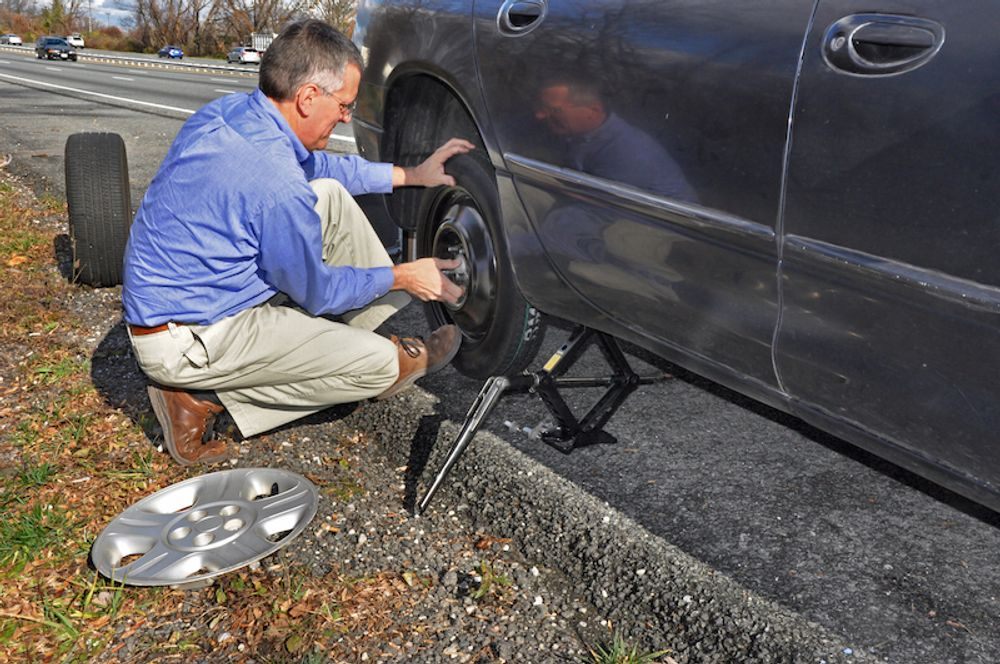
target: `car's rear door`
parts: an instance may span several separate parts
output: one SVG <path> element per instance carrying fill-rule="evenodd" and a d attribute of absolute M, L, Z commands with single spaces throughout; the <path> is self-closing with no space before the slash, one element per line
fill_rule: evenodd
<path fill-rule="evenodd" d="M 796 0 L 477 0 L 475 5 L 478 66 L 497 141 L 549 261 L 565 281 L 601 311 L 648 335 L 774 387 L 771 346 L 778 311 L 775 235 L 787 125 L 798 57 L 813 3 Z"/>
<path fill-rule="evenodd" d="M 783 386 L 809 411 L 822 411 L 905 447 L 925 459 L 945 463 L 958 472 L 1000 483 L 1000 378 L 1000 112 L 1000 43 L 989 26 L 1000 25 L 1000 6 L 992 0 L 891 0 L 874 5 L 864 0 L 821 0 L 805 52 L 790 158 L 782 256 L 783 311 L 776 347 L 776 365 Z"/>

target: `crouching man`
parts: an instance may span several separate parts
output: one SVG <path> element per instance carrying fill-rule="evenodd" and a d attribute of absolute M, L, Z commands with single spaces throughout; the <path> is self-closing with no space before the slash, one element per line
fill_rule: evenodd
<path fill-rule="evenodd" d="M 469 142 L 453 138 L 417 167 L 407 168 L 322 153 L 337 123 L 351 121 L 363 66 L 357 48 L 336 30 L 321 21 L 307 20 L 289 25 L 269 47 L 260 66 L 259 89 L 249 94 L 231 94 L 209 103 L 185 122 L 145 195 L 134 222 L 126 251 L 123 293 L 124 316 L 139 365 L 153 383 L 147 389 L 171 456 L 181 464 L 210 463 L 227 458 L 227 442 L 211 435 L 229 417 L 243 436 L 252 436 L 335 404 L 394 395 L 421 377 L 447 365 L 458 350 L 462 336 L 453 325 L 441 327 L 427 339 L 384 337 L 373 331 L 412 299 L 456 302 L 463 292 L 441 271 L 457 267 L 457 262 L 427 258 L 394 266 L 352 195 L 390 191 L 397 186 L 435 186 L 455 183 L 443 170 L 447 158 L 473 149 Z"/>

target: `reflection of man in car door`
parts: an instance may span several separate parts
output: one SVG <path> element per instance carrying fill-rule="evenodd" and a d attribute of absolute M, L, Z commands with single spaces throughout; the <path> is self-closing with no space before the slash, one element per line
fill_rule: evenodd
<path fill-rule="evenodd" d="M 544 122 L 552 133 L 564 139 L 567 151 L 566 164 L 577 170 L 609 180 L 625 184 L 672 199 L 692 202 L 696 197 L 679 166 L 655 138 L 627 122 L 618 115 L 608 110 L 597 89 L 590 84 L 574 81 L 558 80 L 544 85 L 539 92 L 535 118 Z"/>
<path fill-rule="evenodd" d="M 560 138 L 565 150 L 561 165 L 616 183 L 626 185 L 669 200 L 685 203 L 696 202 L 696 196 L 678 164 L 656 138 L 629 123 L 609 109 L 598 89 L 589 83 L 566 78 L 550 81 L 539 89 L 534 117 Z M 671 292 L 678 273 L 668 265 L 667 256 L 678 248 L 654 228 L 645 229 L 636 223 L 625 224 L 589 205 L 575 202 L 553 208 L 540 223 L 544 243 L 549 252 L 566 250 L 569 254 L 562 261 L 577 277 L 644 299 L 655 293 Z M 659 265 L 656 274 L 638 274 L 633 267 L 637 263 Z M 648 289 L 650 279 L 661 283 L 661 289 Z M 640 254 L 656 259 L 635 261 Z"/>

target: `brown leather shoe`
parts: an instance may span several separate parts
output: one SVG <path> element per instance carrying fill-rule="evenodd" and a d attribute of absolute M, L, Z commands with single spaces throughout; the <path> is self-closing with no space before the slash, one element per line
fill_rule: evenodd
<path fill-rule="evenodd" d="M 215 417 L 224 411 L 223 407 L 208 401 L 200 400 L 185 390 L 160 385 L 150 384 L 147 389 L 154 412 L 162 428 L 166 448 L 170 454 L 179 464 L 186 466 L 198 463 L 208 464 L 224 460 L 229 456 L 226 441 L 218 440 L 203 441 Z"/>
<path fill-rule="evenodd" d="M 400 338 L 394 335 L 390 338 L 397 344 L 399 356 L 399 376 L 394 384 L 375 398 L 379 400 L 388 398 L 411 387 L 420 378 L 433 373 L 447 366 L 458 352 L 463 337 L 456 325 L 444 325 L 435 330 L 426 341 L 419 338 L 406 337 Z"/>

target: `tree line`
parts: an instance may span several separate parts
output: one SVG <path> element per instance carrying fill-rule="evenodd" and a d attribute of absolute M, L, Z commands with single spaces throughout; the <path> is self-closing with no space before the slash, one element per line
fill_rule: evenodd
<path fill-rule="evenodd" d="M 353 29 L 356 0 L 136 0 L 130 7 L 130 16 L 123 22 L 124 29 L 110 24 L 110 15 L 92 9 L 91 0 L 0 0 L 0 33 L 12 32 L 21 36 L 26 44 L 45 34 L 63 35 L 81 33 L 89 47 L 123 51 L 154 52 L 166 44 L 181 46 L 187 55 L 210 56 L 224 55 L 233 45 L 249 44 L 250 34 L 275 34 L 289 21 L 305 17 L 321 18 L 350 35 Z"/>

